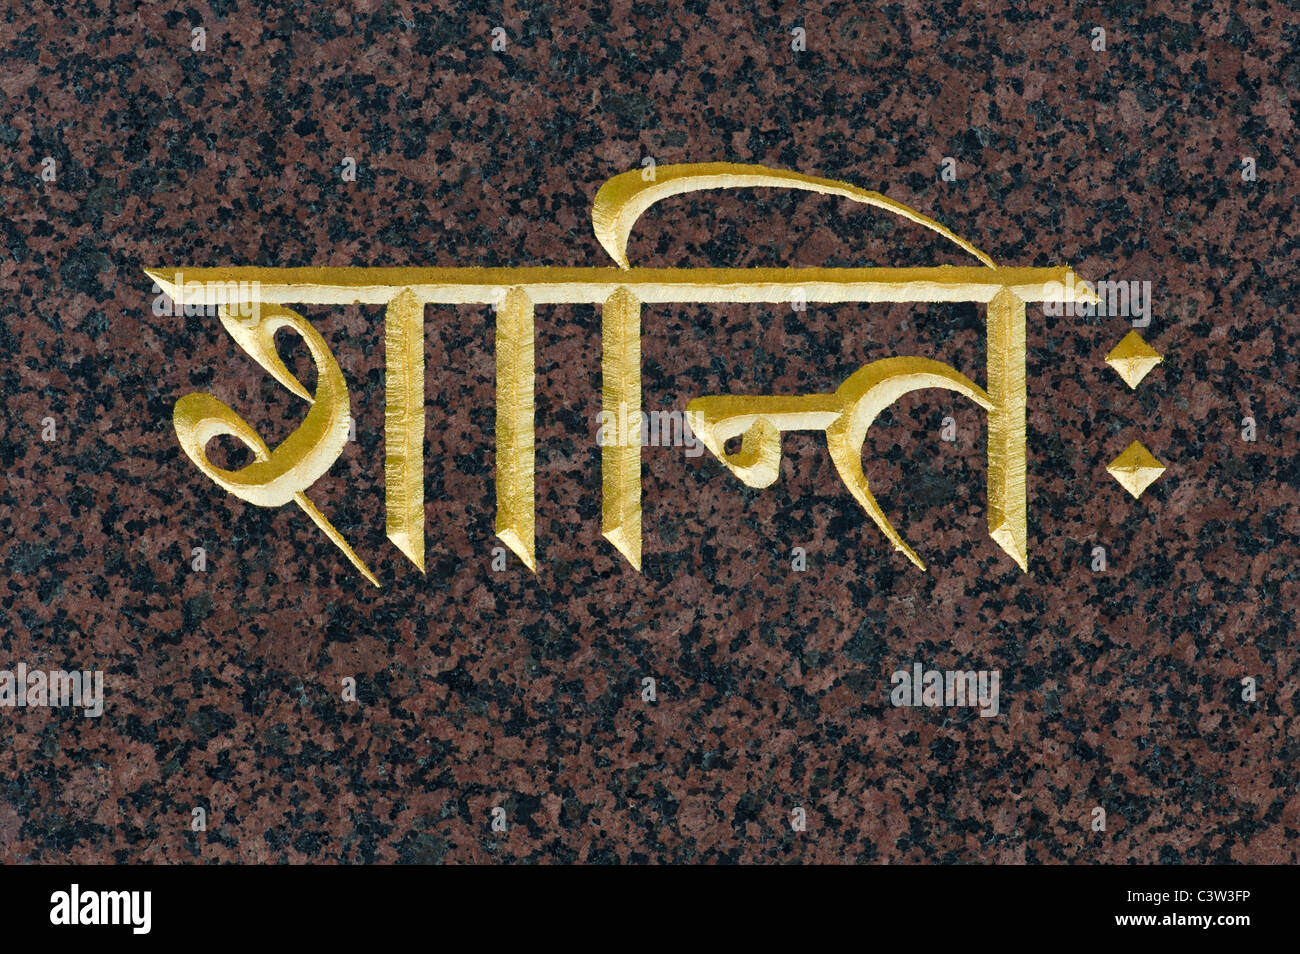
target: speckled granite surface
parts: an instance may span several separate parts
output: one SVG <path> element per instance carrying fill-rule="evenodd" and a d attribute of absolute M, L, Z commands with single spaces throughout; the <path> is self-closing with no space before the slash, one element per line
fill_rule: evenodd
<path fill-rule="evenodd" d="M 1285 3 L 1006 4 L 597 5 L 256 4 L 249 1 L 45 4 L 16 0 L 0 16 L 0 244 L 3 434 L 0 438 L 0 667 L 103 668 L 109 685 L 102 719 L 60 709 L 0 709 L 0 858 L 6 861 L 583 862 L 1295 862 L 1300 838 L 1295 612 L 1300 541 L 1296 335 L 1298 14 Z M 1166 360 L 1133 392 L 1101 360 L 1130 327 L 1124 318 L 1029 317 L 1030 574 L 1024 576 L 985 534 L 983 416 L 945 391 L 908 396 L 875 427 L 863 452 L 884 507 L 931 566 L 923 575 L 892 551 L 842 487 L 817 435 L 788 436 L 781 482 L 762 492 L 745 488 L 710 457 L 651 447 L 645 451 L 645 573 L 634 573 L 599 536 L 599 311 L 589 307 L 540 308 L 537 319 L 538 571 L 492 572 L 494 329 L 486 308 L 428 309 L 428 577 L 412 569 L 383 537 L 383 314 L 371 307 L 306 308 L 348 376 L 359 438 L 311 493 L 383 579 L 370 589 L 300 512 L 249 507 L 210 484 L 177 449 L 170 409 L 183 393 L 210 389 L 278 442 L 305 408 L 254 367 L 210 317 L 156 316 L 144 265 L 606 265 L 587 220 L 596 187 L 648 156 L 660 163 L 726 160 L 785 167 L 878 189 L 942 221 L 1007 265 L 1073 265 L 1084 278 L 1152 281 L 1151 343 Z M 973 306 L 812 306 L 804 313 L 776 307 L 653 307 L 644 318 L 645 407 L 668 410 L 699 394 L 828 390 L 873 357 L 926 353 L 983 378 L 982 318 Z M 757 192 L 667 201 L 637 227 L 630 257 L 645 265 L 916 265 L 963 261 L 928 233 L 836 200 Z M 912 664 L 1002 670 L 1001 715 L 891 707 L 889 673 Z M 1170 468 L 1135 502 L 1103 470 L 1135 438 Z M 358 679 L 359 703 L 339 698 L 344 676 Z M 955 418 L 958 441 L 939 441 L 942 417 Z M 1257 181 L 1241 181 L 1241 156 L 1256 158 Z M 942 158 L 957 160 L 958 181 L 940 182 Z M 190 831 L 193 807 L 207 809 L 207 832 Z M 645 676 L 658 680 L 658 702 L 640 700 Z M 791 571 L 793 546 L 807 549 L 807 572 Z M 506 809 L 507 832 L 490 830 L 492 807 Z M 1105 573 L 1089 568 L 1096 545 L 1109 551 Z M 1257 419 L 1258 440 L 1241 440 L 1242 417 Z M 1244 676 L 1259 681 L 1254 704 L 1240 698 Z M 357 181 L 341 180 L 342 157 L 357 159 Z M 807 832 L 791 830 L 792 808 L 807 810 Z"/>

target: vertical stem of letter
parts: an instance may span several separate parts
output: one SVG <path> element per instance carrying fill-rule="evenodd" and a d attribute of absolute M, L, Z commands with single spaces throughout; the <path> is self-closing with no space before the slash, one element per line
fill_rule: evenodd
<path fill-rule="evenodd" d="M 602 446 L 602 533 L 637 570 L 641 571 L 641 341 L 640 302 L 628 289 L 620 288 L 607 299 L 602 309 L 602 403 L 606 422 L 614 415 L 616 438 Z"/>
<path fill-rule="evenodd" d="M 497 403 L 496 434 L 496 480 L 497 498 L 496 535 L 536 573 L 535 534 L 534 338 L 534 310 L 532 302 L 522 288 L 511 288 L 498 308 L 496 329 Z"/>
<path fill-rule="evenodd" d="M 389 539 L 424 573 L 425 566 L 424 525 L 424 439 L 425 435 L 424 338 L 424 304 L 408 288 L 396 296 L 387 307 L 385 330 L 386 363 L 385 450 L 386 533 Z"/>
<path fill-rule="evenodd" d="M 1010 289 L 1002 289 L 989 302 L 987 316 L 987 353 L 988 393 L 993 405 L 988 424 L 988 518 L 990 536 L 1027 572 L 1026 417 L 1026 306 Z"/>

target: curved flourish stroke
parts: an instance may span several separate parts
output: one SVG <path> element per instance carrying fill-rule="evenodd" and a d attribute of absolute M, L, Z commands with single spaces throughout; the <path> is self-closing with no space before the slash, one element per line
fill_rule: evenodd
<path fill-rule="evenodd" d="M 903 204 L 874 191 L 865 190 L 844 182 L 751 164 L 721 163 L 693 163 L 657 166 L 653 181 L 644 181 L 641 171 L 635 170 L 612 177 L 599 188 L 593 204 L 592 222 L 595 235 L 617 264 L 624 269 L 631 268 L 626 253 L 628 239 L 637 220 L 653 204 L 672 195 L 714 189 L 771 187 L 788 188 L 839 196 L 891 212 L 937 233 L 972 255 L 989 268 L 997 268 L 991 258 L 941 224 Z"/>

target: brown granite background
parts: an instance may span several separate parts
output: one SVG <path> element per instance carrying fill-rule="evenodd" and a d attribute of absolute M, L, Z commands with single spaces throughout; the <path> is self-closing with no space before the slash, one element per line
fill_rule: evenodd
<path fill-rule="evenodd" d="M 0 12 L 0 344 L 2 368 L 0 667 L 104 668 L 107 713 L 0 708 L 0 857 L 9 862 L 1296 862 L 1300 838 L 1295 612 L 1299 537 L 1296 110 L 1300 16 L 1289 3 L 888 3 L 499 4 L 172 2 L 16 2 Z M 599 536 L 599 311 L 543 307 L 537 314 L 538 571 L 492 572 L 494 332 L 488 309 L 431 307 L 428 316 L 428 577 L 421 577 L 383 537 L 383 334 L 380 308 L 305 308 L 346 371 L 359 437 L 311 494 L 384 581 L 371 589 L 298 510 L 249 507 L 206 481 L 177 448 L 170 409 L 185 392 L 211 390 L 277 443 L 300 422 L 305 407 L 252 365 L 211 317 L 154 316 L 145 265 L 605 265 L 587 218 L 598 184 L 650 156 L 661 163 L 730 160 L 785 167 L 878 189 L 942 221 L 1007 265 L 1073 264 L 1085 278 L 1151 280 L 1156 300 L 1145 338 L 1167 358 L 1134 393 L 1101 360 L 1129 328 L 1125 318 L 1029 318 L 1030 574 L 1024 576 L 985 534 L 983 415 L 945 391 L 908 396 L 872 430 L 863 458 L 886 511 L 931 567 L 924 575 L 891 550 L 839 482 L 818 435 L 788 436 L 781 482 L 761 492 L 744 487 L 711 458 L 658 447 L 645 450 L 645 573 L 635 574 Z M 982 315 L 973 307 L 813 307 L 653 307 L 644 318 L 645 407 L 667 411 L 700 394 L 830 390 L 866 361 L 898 353 L 935 356 L 983 380 Z M 667 200 L 638 225 L 629 254 L 644 265 L 910 265 L 965 261 L 928 232 L 836 199 L 761 191 Z M 890 707 L 889 674 L 912 663 L 1002 670 L 1002 715 Z M 1103 470 L 1135 438 L 1170 468 L 1135 502 Z M 360 704 L 340 701 L 342 677 L 359 679 Z M 1108 548 L 1108 571 L 1089 570 L 1092 546 Z M 642 677 L 658 679 L 659 702 L 640 701 Z M 208 809 L 208 832 L 190 832 L 192 807 Z M 938 440 L 944 415 L 960 427 L 956 445 Z M 1258 181 L 1241 181 L 1240 156 L 1256 157 Z M 494 805 L 507 808 L 509 831 L 490 832 Z M 944 155 L 958 160 L 956 184 L 937 176 Z M 1242 676 L 1259 680 L 1258 702 L 1240 699 Z M 190 570 L 191 547 L 208 548 L 207 571 Z M 1104 834 L 1089 830 L 1094 805 L 1109 812 Z M 791 571 L 791 547 L 807 549 L 808 571 Z M 1259 421 L 1255 444 L 1239 437 L 1244 415 Z M 808 831 L 790 830 L 792 807 L 807 809 Z M 1107 51 L 1089 49 L 1092 27 L 1107 29 Z M 341 181 L 344 155 L 358 160 L 357 182 Z M 40 181 L 43 157 L 57 160 L 57 182 Z M 807 52 L 791 51 L 792 27 L 807 30 Z M 508 49 L 489 49 L 494 26 L 507 29 Z M 56 418 L 58 441 L 41 441 L 43 418 Z"/>

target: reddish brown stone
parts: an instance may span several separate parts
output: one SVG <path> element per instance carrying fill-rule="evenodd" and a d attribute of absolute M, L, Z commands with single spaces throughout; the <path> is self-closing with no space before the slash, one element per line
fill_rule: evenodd
<path fill-rule="evenodd" d="M 19 3 L 0 23 L 2 376 L 0 665 L 104 668 L 109 698 L 101 720 L 62 710 L 0 710 L 0 859 L 7 861 L 703 861 L 1296 862 L 1297 832 L 1297 431 L 1295 17 L 1285 4 L 1100 6 L 788 4 L 771 14 L 736 1 L 685 4 L 671 15 L 623 2 L 590 11 L 380 4 L 91 3 Z M 259 372 L 210 318 L 154 316 L 145 265 L 608 265 L 587 223 L 594 190 L 647 155 L 662 163 L 726 160 L 782 166 L 878 189 L 947 224 L 1007 265 L 1073 264 L 1084 278 L 1151 280 L 1156 304 L 1145 338 L 1166 360 L 1133 392 L 1103 362 L 1127 321 L 1029 316 L 1030 573 L 1024 576 L 985 534 L 983 416 L 940 391 L 907 397 L 874 429 L 863 454 L 884 507 L 931 568 L 923 575 L 892 551 L 839 483 L 819 436 L 788 436 L 782 481 L 760 492 L 742 486 L 711 458 L 645 451 L 645 573 L 632 572 L 599 535 L 599 318 L 593 307 L 542 308 L 537 315 L 538 571 L 493 572 L 493 323 L 487 308 L 428 310 L 428 576 L 422 578 L 383 538 L 383 332 L 378 308 L 307 309 L 348 375 L 360 438 L 311 494 L 384 581 L 370 589 L 300 512 L 249 507 L 210 484 L 179 451 L 169 419 L 180 395 L 210 389 L 276 443 L 300 421 L 305 407 Z M 869 359 L 903 353 L 938 357 L 983 380 L 982 318 L 974 307 L 813 307 L 801 314 L 783 308 L 656 306 L 645 315 L 646 407 L 672 410 L 699 394 L 829 390 Z M 638 225 L 629 254 L 644 265 L 913 265 L 963 261 L 927 232 L 836 200 L 765 192 L 667 200 Z M 889 673 L 912 663 L 1003 671 L 1002 716 L 889 706 Z M 1136 502 L 1103 469 L 1134 438 L 1169 467 Z M 361 704 L 340 701 L 342 677 L 359 679 Z M 658 679 L 658 704 L 640 702 L 642 677 Z M 1092 546 L 1107 547 L 1109 570 L 1089 571 Z M 190 832 L 192 807 L 208 808 L 208 832 Z M 507 808 L 509 832 L 490 832 L 492 807 Z M 939 182 L 942 157 L 956 158 L 960 180 Z M 790 571 L 790 547 L 807 549 L 808 572 Z M 960 428 L 956 445 L 937 440 L 946 415 Z M 1242 677 L 1259 680 L 1258 702 L 1241 701 Z M 807 809 L 808 832 L 790 831 L 792 807 Z M 1240 157 L 1256 158 L 1258 181 L 1241 181 Z M 189 552 L 207 547 L 207 572 L 191 572 Z M 1088 827 L 1094 805 L 1108 810 L 1106 833 Z M 1255 444 L 1239 439 L 1245 415 L 1259 422 Z M 339 178 L 344 155 L 358 160 L 356 183 Z M 1107 29 L 1107 52 L 1090 50 L 1092 27 Z M 489 49 L 495 25 L 510 35 L 504 54 Z M 807 52 L 791 51 L 792 27 L 807 29 Z M 44 156 L 57 160 L 57 182 L 40 181 Z M 207 28 L 207 52 L 190 50 L 196 26 Z M 56 419 L 58 441 L 40 440 L 43 418 Z"/>

